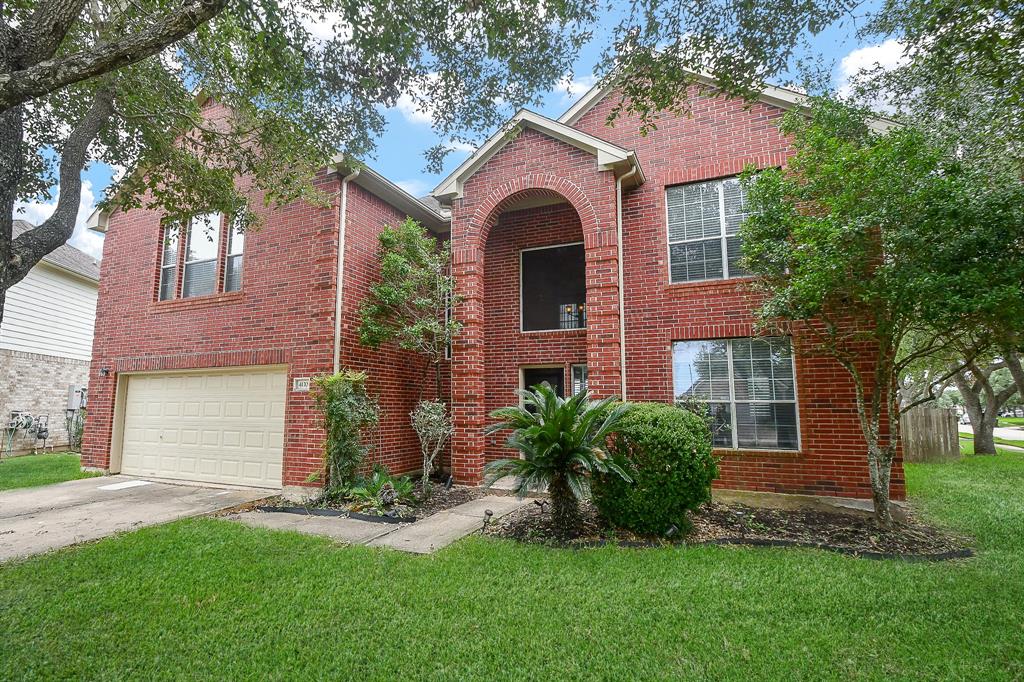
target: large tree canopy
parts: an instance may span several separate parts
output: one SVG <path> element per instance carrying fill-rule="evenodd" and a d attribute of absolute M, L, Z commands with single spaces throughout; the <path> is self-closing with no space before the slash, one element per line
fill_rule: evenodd
<path fill-rule="evenodd" d="M 896 388 L 899 380 L 922 357 L 960 352 L 961 340 L 982 331 L 1020 329 L 1024 314 L 1024 188 L 1017 174 L 962 160 L 954 148 L 945 147 L 925 132 L 910 126 L 879 132 L 871 129 L 869 112 L 823 98 L 814 102 L 810 118 L 793 112 L 785 117 L 782 130 L 794 136 L 797 152 L 785 168 L 745 173 L 752 214 L 741 227 L 745 265 L 760 277 L 754 284 L 766 297 L 758 313 L 767 325 L 800 326 L 821 350 L 832 355 L 848 370 L 857 387 L 857 404 L 868 451 L 876 513 L 881 522 L 888 523 L 889 471 L 897 448 L 898 420 Z"/>
<path fill-rule="evenodd" d="M 0 3 L 0 317 L 6 290 L 71 235 L 81 190 L 80 173 L 92 161 L 142 172 L 128 174 L 106 193 L 108 205 L 134 206 L 146 195 L 174 219 L 198 210 L 245 213 L 245 202 L 234 190 L 235 177 L 247 174 L 272 203 L 315 196 L 311 175 L 337 152 L 363 157 L 383 129 L 382 111 L 404 95 L 430 115 L 442 143 L 427 155 L 435 171 L 454 142 L 474 142 L 498 125 L 512 108 L 530 103 L 569 72 L 582 44 L 596 35 L 605 42 L 596 75 L 620 77 L 623 97 L 617 110 L 639 112 L 646 128 L 655 127 L 660 110 L 685 110 L 686 94 L 698 71 L 711 75 L 726 94 L 750 97 L 805 55 L 808 37 L 830 26 L 855 23 L 863 40 L 895 35 L 906 44 L 907 67 L 889 75 L 883 86 L 956 124 L 956 107 L 989 108 L 986 119 L 1024 140 L 1021 7 L 998 0 L 964 3 L 953 0 L 888 0 L 879 7 L 859 0 L 667 0 L 468 0 L 459 2 L 368 0 L 8 0 Z M 59 182 L 60 196 L 51 219 L 11 241 L 11 212 L 16 199 L 47 199 Z M 195 94 L 202 90 L 235 113 L 215 126 L 203 121 Z"/>
<path fill-rule="evenodd" d="M 247 175 L 270 202 L 286 202 L 299 197 L 316 198 L 312 174 L 339 152 L 358 157 L 367 153 L 384 127 L 383 111 L 405 94 L 431 113 L 438 128 L 473 136 L 500 122 L 500 103 L 525 103 L 565 74 L 595 18 L 591 2 L 477 0 L 469 3 L 315 0 L 22 0 L 0 3 L 0 315 L 5 291 L 46 254 L 70 238 L 79 202 L 82 169 L 94 161 L 142 172 L 128 173 L 107 192 L 108 204 L 133 207 L 146 195 L 173 220 L 197 210 L 229 212 L 247 218 L 245 199 L 235 191 L 236 178 Z M 60 195 L 52 218 L 12 241 L 11 218 L 15 200 L 47 198 L 59 180 Z M 200 92 L 225 106 L 232 115 L 213 121 L 202 118 Z"/>

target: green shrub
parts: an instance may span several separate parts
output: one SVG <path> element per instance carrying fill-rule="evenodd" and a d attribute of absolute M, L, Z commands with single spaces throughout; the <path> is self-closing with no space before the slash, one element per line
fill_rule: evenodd
<path fill-rule="evenodd" d="M 596 474 L 592 486 L 594 503 L 603 516 L 614 525 L 644 534 L 661 535 L 672 525 L 682 528 L 689 524 L 685 514 L 710 499 L 711 482 L 718 476 L 718 466 L 712 454 L 711 435 L 707 423 L 693 412 L 664 403 L 634 403 L 619 423 L 612 441 L 612 454 L 626 460 L 632 483 L 614 475 Z"/>
<path fill-rule="evenodd" d="M 318 409 L 323 417 L 323 424 L 326 434 L 324 449 L 324 466 L 325 490 L 328 495 L 334 494 L 353 483 L 357 472 L 369 448 L 365 443 L 369 432 L 378 422 L 378 406 L 366 390 L 367 375 L 362 372 L 344 370 L 336 374 L 314 377 L 312 391 Z"/>

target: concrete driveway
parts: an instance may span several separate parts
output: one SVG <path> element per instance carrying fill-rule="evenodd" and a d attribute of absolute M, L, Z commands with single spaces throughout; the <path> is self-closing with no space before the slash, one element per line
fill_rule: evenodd
<path fill-rule="evenodd" d="M 0 562 L 41 553 L 67 546 L 182 518 L 207 514 L 275 494 L 270 490 L 206 487 L 160 483 L 124 476 L 109 476 L 70 481 L 51 485 L 0 492 Z"/>

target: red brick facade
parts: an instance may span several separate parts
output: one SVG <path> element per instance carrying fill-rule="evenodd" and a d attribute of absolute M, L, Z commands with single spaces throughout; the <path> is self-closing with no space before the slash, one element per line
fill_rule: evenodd
<path fill-rule="evenodd" d="M 445 395 L 450 393 L 456 426 L 448 465 L 460 482 L 479 482 L 485 460 L 504 455 L 501 438 L 483 436 L 489 410 L 514 402 L 522 367 L 558 365 L 568 376 L 571 364 L 587 363 L 590 389 L 597 396 L 621 394 L 618 210 L 615 170 L 598 166 L 594 154 L 527 127 L 467 177 L 451 207 L 452 264 L 461 300 L 455 312 L 465 328 L 453 345 L 451 368 L 445 368 Z M 339 210 L 297 203 L 268 213 L 264 229 L 247 237 L 242 292 L 156 303 L 160 231 L 158 214 L 142 210 L 112 216 L 104 250 L 83 465 L 108 468 L 118 376 L 122 372 L 257 365 L 287 365 L 289 380 L 332 370 Z M 665 117 L 648 137 L 638 135 L 638 122 L 625 117 L 609 128 L 604 123 L 614 96 L 585 113 L 574 127 L 635 153 L 647 181 L 622 193 L 625 371 L 628 400 L 671 401 L 673 388 L 671 343 L 677 341 L 752 336 L 756 299 L 744 279 L 670 285 L 668 272 L 665 188 L 675 184 L 731 176 L 748 164 L 763 167 L 783 165 L 792 150 L 775 126 L 782 111 L 767 104 L 745 105 L 720 99 L 696 98 L 691 117 Z M 801 444 L 800 452 L 722 451 L 720 487 L 870 498 L 865 454 L 849 376 L 835 361 L 813 355 L 798 334 L 793 338 Z M 383 411 L 372 458 L 399 472 L 419 468 L 418 446 L 407 416 L 419 397 L 433 394 L 433 381 L 419 357 L 392 349 L 368 350 L 358 343 L 358 308 L 376 274 L 377 233 L 405 217 L 402 211 L 359 185 L 349 183 L 345 239 L 342 328 L 342 366 L 367 370 Z M 520 331 L 519 254 L 523 249 L 582 241 L 585 249 L 587 329 L 550 332 Z M 303 486 L 321 463 L 322 433 L 309 393 L 287 394 L 283 484 Z M 321 188 L 337 197 L 342 186 L 338 174 L 325 172 L 317 180 Z M 905 496 L 901 464 L 893 470 L 892 497 Z"/>

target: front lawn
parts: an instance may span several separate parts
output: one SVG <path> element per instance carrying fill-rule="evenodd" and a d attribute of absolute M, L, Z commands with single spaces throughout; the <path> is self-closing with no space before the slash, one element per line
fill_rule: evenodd
<path fill-rule="evenodd" d="M 979 557 L 954 563 L 914 563 L 857 559 L 819 551 L 714 547 L 649 550 L 620 549 L 560 550 L 473 536 L 429 558 L 361 547 L 338 548 L 321 539 L 252 529 L 220 520 L 191 520 L 144 530 L 0 569 L 0 678 L 397 679 L 951 679 L 1018 679 L 1024 676 L 1024 455 L 1005 453 L 996 457 L 967 457 L 955 463 L 907 465 L 908 487 L 929 518 L 976 536 Z"/>
<path fill-rule="evenodd" d="M 1002 438 L 997 436 L 993 436 L 993 440 L 996 445 L 1006 445 L 1014 447 L 1024 448 L 1024 440 L 1017 440 Z M 969 441 L 973 442 L 974 437 L 973 433 L 967 432 L 959 432 L 959 436 L 962 441 Z"/>
<path fill-rule="evenodd" d="M 998 417 L 997 420 L 998 426 L 1003 427 L 1024 426 L 1024 417 Z"/>
<path fill-rule="evenodd" d="M 74 453 L 53 453 L 38 455 L 27 455 L 0 460 L 0 490 L 38 486 L 95 476 L 100 474 L 81 472 L 80 456 Z"/>

